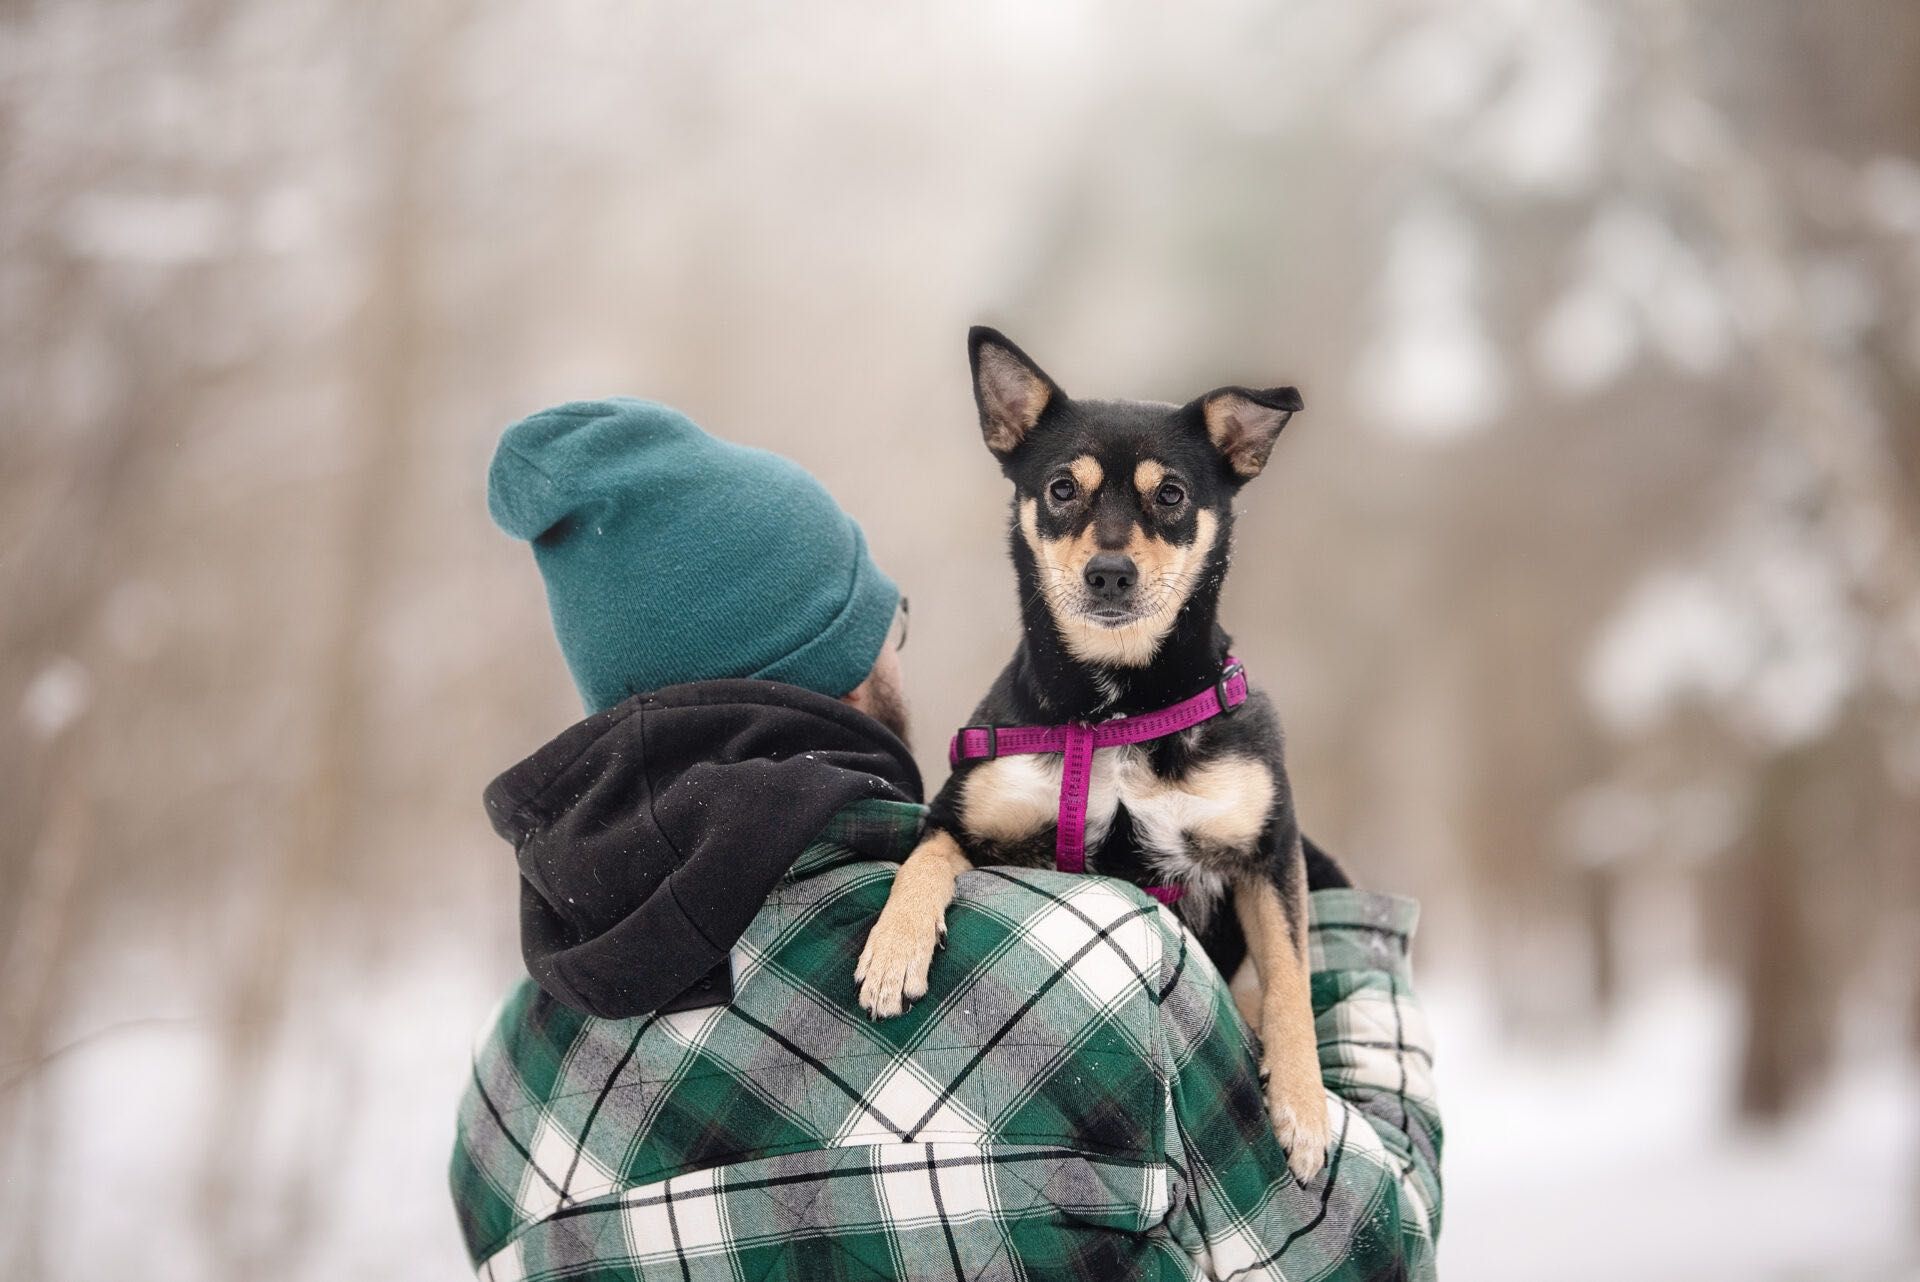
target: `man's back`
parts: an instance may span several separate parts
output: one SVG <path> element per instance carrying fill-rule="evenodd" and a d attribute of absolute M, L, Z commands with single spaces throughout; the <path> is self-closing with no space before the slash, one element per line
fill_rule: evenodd
<path fill-rule="evenodd" d="M 581 1015 L 526 983 L 510 998 L 477 1055 L 451 1174 L 467 1244 L 484 1277 L 942 1278 L 1390 1277 L 1430 1275 L 1438 1212 L 1438 1142 L 1424 1033 L 1404 986 L 1411 904 L 1348 891 L 1316 895 L 1314 994 L 1336 1140 L 1327 1171 L 1306 1187 L 1293 1181 L 1270 1131 L 1244 1033 L 1217 974 L 1167 910 L 1120 882 L 1048 872 L 986 868 L 962 878 L 930 995 L 903 1019 L 871 1023 L 853 1001 L 852 966 L 895 871 L 889 862 L 910 850 L 922 810 L 905 802 L 861 801 L 841 811 L 775 888 L 731 952 L 734 994 L 726 1005 L 614 1021 Z"/>

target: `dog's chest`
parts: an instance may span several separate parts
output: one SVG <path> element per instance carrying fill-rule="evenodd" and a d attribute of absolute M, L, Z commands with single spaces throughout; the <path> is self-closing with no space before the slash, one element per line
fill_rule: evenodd
<path fill-rule="evenodd" d="M 1164 777 L 1153 771 L 1145 750 L 1135 745 L 1096 750 L 1092 761 L 1086 819 L 1088 849 L 1095 849 L 1106 839 L 1120 810 L 1125 810 L 1147 862 L 1163 875 L 1181 881 L 1208 869 L 1196 860 L 1196 854 L 1225 849 L 1239 851 L 1253 847 L 1265 827 L 1274 796 L 1272 773 L 1262 761 L 1241 754 L 1224 754 L 1206 759 L 1178 777 Z M 961 817 L 969 833 L 1002 843 L 1021 843 L 1055 827 L 1058 816 L 1063 765 L 1058 755 L 1005 757 L 978 765 L 966 777 L 961 798 Z"/>

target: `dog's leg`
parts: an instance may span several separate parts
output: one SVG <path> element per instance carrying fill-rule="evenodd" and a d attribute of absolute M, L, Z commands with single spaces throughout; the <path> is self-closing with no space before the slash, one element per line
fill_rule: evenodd
<path fill-rule="evenodd" d="M 1239 1014 L 1248 1026 L 1257 1030 L 1260 1026 L 1262 988 L 1257 968 L 1250 953 L 1241 963 L 1229 982 L 1229 990 Z"/>
<path fill-rule="evenodd" d="M 1290 1170 L 1303 1181 L 1313 1178 L 1324 1164 L 1330 1131 L 1327 1101 L 1319 1066 L 1309 984 L 1305 892 L 1296 845 L 1287 876 L 1293 910 L 1282 900 L 1281 889 L 1268 876 L 1243 882 L 1236 888 L 1235 903 L 1261 983 L 1259 1030 L 1262 1044 L 1262 1069 L 1267 1078 L 1267 1102 L 1278 1139 L 1287 1153 Z"/>
<path fill-rule="evenodd" d="M 944 830 L 933 830 L 900 866 L 886 904 L 869 934 L 853 978 L 860 986 L 859 1004 L 873 1016 L 883 1018 L 900 1015 L 927 991 L 927 975 L 933 952 L 946 933 L 945 916 L 958 874 L 973 867 L 953 836 Z"/>

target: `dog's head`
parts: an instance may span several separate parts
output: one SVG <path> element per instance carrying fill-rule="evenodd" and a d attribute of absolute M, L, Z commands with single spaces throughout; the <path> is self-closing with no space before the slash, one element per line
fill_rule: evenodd
<path fill-rule="evenodd" d="M 1225 570 L 1234 494 L 1263 470 L 1280 430 L 1303 404 L 1295 388 L 1220 388 L 1182 406 L 1145 402 L 1072 400 L 1016 346 L 995 330 L 975 326 L 968 337 L 974 388 L 984 439 L 1015 487 L 1013 548 L 1024 591 L 1041 599 L 1068 652 L 1084 663 L 1143 668 L 1197 594 L 1214 601 Z"/>

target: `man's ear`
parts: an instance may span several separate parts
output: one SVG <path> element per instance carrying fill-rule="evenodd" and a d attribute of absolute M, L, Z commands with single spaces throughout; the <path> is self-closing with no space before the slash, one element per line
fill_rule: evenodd
<path fill-rule="evenodd" d="M 1230 386 L 1211 392 L 1201 398 L 1200 406 L 1208 437 L 1240 481 L 1250 480 L 1263 470 L 1276 440 L 1293 413 L 1305 407 L 1299 392 L 1291 386 L 1256 390 Z"/>
<path fill-rule="evenodd" d="M 977 325 L 969 331 L 968 344 L 975 396 L 983 435 L 988 448 L 1003 460 L 1020 446 L 1050 404 L 1063 396 L 1058 387 L 1033 361 L 995 329 Z"/>

